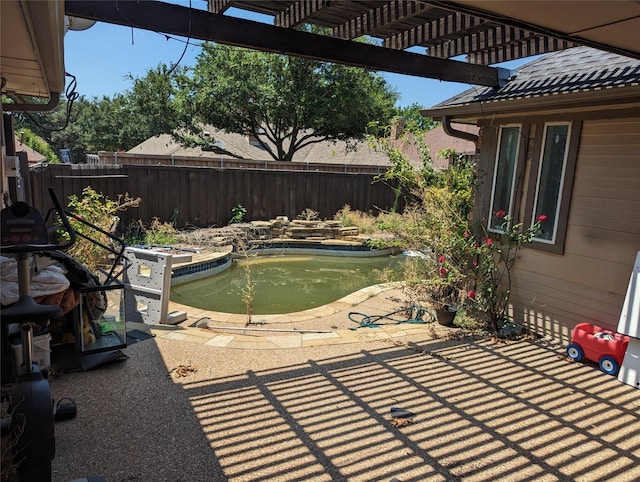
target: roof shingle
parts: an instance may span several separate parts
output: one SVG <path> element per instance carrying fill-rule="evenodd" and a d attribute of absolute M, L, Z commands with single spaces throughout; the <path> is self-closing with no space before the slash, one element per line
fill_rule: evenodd
<path fill-rule="evenodd" d="M 505 85 L 499 89 L 487 87 L 473 87 L 437 105 L 433 108 L 447 107 L 478 102 L 496 101 L 565 93 L 570 93 L 634 85 L 640 85 L 640 60 L 630 58 L 586 47 L 574 48 L 552 53 L 528 63 L 519 68 L 516 75 Z"/>

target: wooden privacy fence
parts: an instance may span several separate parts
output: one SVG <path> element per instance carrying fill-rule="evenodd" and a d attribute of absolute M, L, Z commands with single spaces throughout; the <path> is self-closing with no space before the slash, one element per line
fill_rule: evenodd
<path fill-rule="evenodd" d="M 122 226 L 127 226 L 131 220 L 141 220 L 148 224 L 156 217 L 162 222 L 176 221 L 178 227 L 193 225 L 199 227 L 222 226 L 228 224 L 234 206 L 241 205 L 246 209 L 245 220 L 267 220 L 283 214 L 293 219 L 308 208 L 318 212 L 321 218 L 330 218 L 347 203 L 354 210 L 368 211 L 376 209 L 391 209 L 394 201 L 394 192 L 386 183 L 374 182 L 375 174 L 245 169 L 234 169 L 158 166 L 127 166 L 114 167 L 60 164 L 52 164 L 30 170 L 31 202 L 45 212 L 52 206 L 46 190 L 51 186 L 65 206 L 71 194 L 81 195 L 83 189 L 88 186 L 112 200 L 125 193 L 142 200 L 139 206 L 120 214 Z"/>
<path fill-rule="evenodd" d="M 203 157 L 147 154 L 108 152 L 100 151 L 97 156 L 99 165 L 121 166 L 119 165 L 172 166 L 205 167 L 227 169 L 237 168 L 242 169 L 250 169 L 312 171 L 355 173 L 363 173 L 376 175 L 386 172 L 389 166 L 330 163 L 315 163 L 291 161 L 291 162 L 269 160 L 237 159 L 225 157 Z"/>

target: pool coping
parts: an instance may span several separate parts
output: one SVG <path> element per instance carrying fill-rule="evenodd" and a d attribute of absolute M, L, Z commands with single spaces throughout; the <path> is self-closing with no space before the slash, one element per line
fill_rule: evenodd
<path fill-rule="evenodd" d="M 304 330 L 282 334 L 267 332 L 263 335 L 247 334 L 235 331 L 236 329 L 252 331 L 252 327 L 245 327 L 246 315 L 225 313 L 204 310 L 170 302 L 170 311 L 185 311 L 187 319 L 177 325 L 159 324 L 127 323 L 128 329 L 135 328 L 149 333 L 158 338 L 187 342 L 219 348 L 264 350 L 287 349 L 357 343 L 395 339 L 419 333 L 431 332 L 438 324 L 433 322 L 385 324 L 375 327 L 362 327 L 324 332 L 320 331 Z M 400 287 L 401 283 L 384 283 L 367 287 L 321 307 L 298 312 L 272 315 L 253 315 L 266 322 L 293 323 L 297 321 L 315 319 L 350 310 L 365 301 L 386 291 Z M 200 321 L 205 321 L 210 328 L 202 328 L 194 327 Z"/>

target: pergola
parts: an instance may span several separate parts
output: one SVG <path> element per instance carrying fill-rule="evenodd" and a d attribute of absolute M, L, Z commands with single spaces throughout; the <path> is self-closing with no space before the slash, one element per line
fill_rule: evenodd
<path fill-rule="evenodd" d="M 24 0 L 3 0 L 0 5 L 2 27 L 1 58 L 2 92 L 55 99 L 64 89 L 63 41 L 65 16 L 89 19 L 244 47 L 422 77 L 497 87 L 509 78 L 511 72 L 490 65 L 497 63 L 568 48 L 577 45 L 586 45 L 640 59 L 640 3 L 632 0 L 586 1 L 503 1 L 481 0 L 440 1 L 404 0 L 208 0 L 207 10 L 184 7 L 158 1 L 90 0 L 56 0 L 32 2 Z M 273 25 L 232 17 L 227 14 L 231 7 L 273 16 Z M 319 35 L 294 29 L 299 24 L 310 24 L 328 28 L 330 35 Z M 354 41 L 364 35 L 380 40 L 380 46 Z"/>

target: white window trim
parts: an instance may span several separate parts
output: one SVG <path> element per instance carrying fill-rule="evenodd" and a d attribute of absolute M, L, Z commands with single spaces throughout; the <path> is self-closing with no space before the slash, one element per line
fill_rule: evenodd
<path fill-rule="evenodd" d="M 497 174 L 500 155 L 500 150 L 502 135 L 505 128 L 511 128 L 516 127 L 520 138 L 522 135 L 522 124 L 507 124 L 500 126 L 497 142 L 497 147 L 494 162 L 494 166 L 492 183 L 490 207 L 487 223 L 487 229 L 489 232 L 502 233 L 505 231 L 491 226 L 491 222 L 494 212 L 495 214 L 494 202 L 496 183 Z M 512 210 L 514 206 L 516 186 L 516 175 L 518 166 L 517 165 L 520 148 L 520 142 L 518 142 L 516 147 L 515 158 L 516 165 L 514 167 L 511 183 L 511 189 L 509 203 L 509 210 L 506 215 L 513 216 Z"/>
<path fill-rule="evenodd" d="M 562 202 L 563 188 L 565 180 L 565 176 L 571 138 L 572 126 L 572 122 L 544 122 L 542 142 L 538 167 L 538 171 L 536 179 L 536 187 L 534 197 L 534 203 L 532 212 L 531 225 L 533 225 L 536 221 L 537 206 L 539 197 L 538 197 L 540 186 L 540 180 L 543 167 L 545 147 L 547 136 L 547 126 L 564 125 L 568 126 L 565 146 L 560 184 L 554 219 L 553 233 L 550 240 L 539 238 L 534 236 L 533 239 L 537 242 L 552 245 L 556 243 L 560 210 Z"/>

